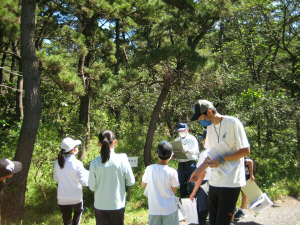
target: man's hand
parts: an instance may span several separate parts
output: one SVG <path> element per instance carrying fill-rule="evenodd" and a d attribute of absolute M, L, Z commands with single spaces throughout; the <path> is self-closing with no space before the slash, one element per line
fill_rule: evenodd
<path fill-rule="evenodd" d="M 194 198 L 196 194 L 195 192 L 194 194 L 194 190 L 190 195 L 190 197 L 189 197 L 192 202 L 193 202 L 195 198 Z"/>
<path fill-rule="evenodd" d="M 208 160 L 210 160 L 210 159 L 208 156 L 203 163 L 193 172 L 189 180 L 189 182 L 196 182 L 201 174 L 201 172 L 205 170 L 208 166 L 209 165 L 205 162 Z"/>
<path fill-rule="evenodd" d="M 197 181 L 199 176 L 200 176 L 201 170 L 199 173 L 199 169 L 200 167 L 196 169 L 192 174 L 189 180 L 189 182 L 196 182 Z"/>
<path fill-rule="evenodd" d="M 209 167 L 213 168 L 217 168 L 220 164 L 220 158 L 216 158 L 215 160 L 211 160 L 208 156 L 205 161 Z M 207 159 L 208 158 L 210 159 Z"/>

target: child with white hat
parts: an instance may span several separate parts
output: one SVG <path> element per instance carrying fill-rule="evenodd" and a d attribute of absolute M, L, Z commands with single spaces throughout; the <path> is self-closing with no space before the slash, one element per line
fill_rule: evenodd
<path fill-rule="evenodd" d="M 79 140 L 74 140 L 68 137 L 62 140 L 61 147 L 60 145 L 61 150 L 58 155 L 58 159 L 55 161 L 53 178 L 58 184 L 57 194 L 58 204 L 60 207 L 64 224 L 79 224 L 83 210 L 83 204 L 82 200 L 83 196 L 82 190 L 82 186 L 88 186 L 89 171 L 85 169 L 82 162 L 76 159 L 75 155 L 78 153 L 78 146 L 82 142 Z M 72 216 L 72 211 L 74 211 L 73 219 Z"/>

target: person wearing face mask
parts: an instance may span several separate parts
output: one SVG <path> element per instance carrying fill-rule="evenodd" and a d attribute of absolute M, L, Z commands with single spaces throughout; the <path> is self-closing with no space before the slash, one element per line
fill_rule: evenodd
<path fill-rule="evenodd" d="M 58 183 L 57 194 L 58 204 L 61 210 L 64 225 L 76 225 L 80 223 L 81 216 L 83 211 L 83 205 L 82 198 L 83 200 L 82 186 L 88 186 L 89 171 L 85 169 L 82 162 L 76 159 L 75 155 L 78 153 L 78 146 L 82 142 L 79 140 L 74 140 L 68 137 L 62 141 L 60 146 L 61 150 L 58 155 L 58 159 L 55 161 L 53 179 Z M 73 219 L 72 216 L 73 210 L 74 212 Z"/>
<path fill-rule="evenodd" d="M 187 124 L 185 123 L 179 123 L 177 127 L 178 128 L 177 130 L 179 135 L 180 136 L 175 139 L 175 141 L 181 141 L 187 156 L 187 159 L 178 159 L 179 163 L 178 164 L 178 175 L 180 186 L 180 194 L 181 198 L 189 198 L 190 195 L 193 191 L 195 184 L 195 182 L 189 182 L 190 177 L 196 168 L 197 160 L 200 153 L 199 151 L 198 142 L 196 138 L 197 137 L 195 137 L 189 133 L 189 129 Z"/>
<path fill-rule="evenodd" d="M 203 126 L 207 126 L 207 132 L 205 144 L 205 149 L 211 149 L 219 143 L 221 142 L 225 142 L 232 152 L 213 160 L 208 156 L 202 164 L 195 170 L 190 179 L 191 182 L 196 181 L 200 176 L 202 171 L 209 167 L 211 168 L 211 175 L 209 183 L 209 199 L 208 205 L 210 225 L 231 225 L 231 218 L 234 213 L 239 194 L 241 187 L 246 185 L 244 163 L 244 157 L 250 155 L 250 147 L 244 127 L 240 120 L 236 118 L 219 114 L 213 104 L 206 100 L 198 100 L 194 106 L 194 113 L 191 119 L 193 121 L 198 120 Z M 232 165 L 233 160 L 237 164 L 232 171 L 225 175 L 218 167 L 226 162 Z"/>

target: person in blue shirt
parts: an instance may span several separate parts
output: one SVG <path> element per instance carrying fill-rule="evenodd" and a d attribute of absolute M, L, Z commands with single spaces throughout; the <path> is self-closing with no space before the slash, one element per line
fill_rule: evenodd
<path fill-rule="evenodd" d="M 97 225 L 123 225 L 124 223 L 125 204 L 126 196 L 126 186 L 132 186 L 135 182 L 135 178 L 130 165 L 126 154 L 115 154 L 114 148 L 116 145 L 117 141 L 113 132 L 109 130 L 102 130 L 99 135 L 99 140 L 98 144 L 101 149 L 101 154 L 92 161 L 90 165 L 89 186 L 90 190 L 94 192 L 94 203 L 96 222 Z"/>

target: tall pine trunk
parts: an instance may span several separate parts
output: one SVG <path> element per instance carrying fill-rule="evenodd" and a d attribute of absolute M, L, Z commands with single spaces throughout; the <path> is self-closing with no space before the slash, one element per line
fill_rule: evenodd
<path fill-rule="evenodd" d="M 153 111 L 150 122 L 147 134 L 146 141 L 144 149 L 144 162 L 146 166 L 147 166 L 153 163 L 151 153 L 153 141 L 153 137 L 156 129 L 156 125 L 159 117 L 159 113 L 161 112 L 161 109 L 166 98 L 170 90 L 172 81 L 173 81 L 173 77 L 171 76 L 165 75 L 164 78 L 164 85 L 162 89 L 159 97 Z"/>
<path fill-rule="evenodd" d="M 22 70 L 24 78 L 25 96 L 25 111 L 24 118 L 21 130 L 16 153 L 14 159 L 22 162 L 23 166 L 22 170 L 11 178 L 7 180 L 4 196 L 5 207 L 2 208 L 2 216 L 3 220 L 12 221 L 16 221 L 21 219 L 24 211 L 25 195 L 28 175 L 37 132 L 41 115 L 41 102 L 40 79 L 34 43 L 35 23 L 35 16 L 36 0 L 23 0 L 22 3 L 21 26 L 21 56 Z"/>

